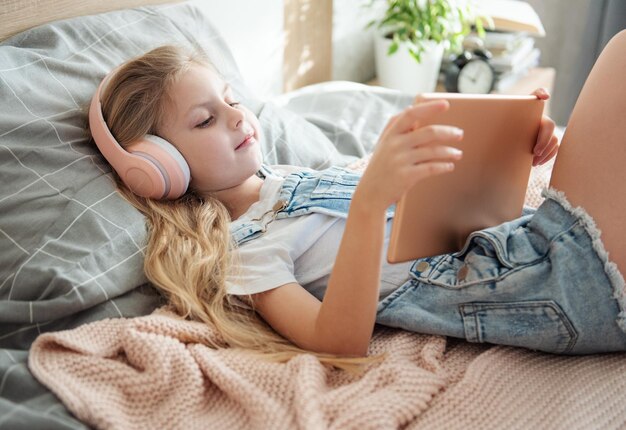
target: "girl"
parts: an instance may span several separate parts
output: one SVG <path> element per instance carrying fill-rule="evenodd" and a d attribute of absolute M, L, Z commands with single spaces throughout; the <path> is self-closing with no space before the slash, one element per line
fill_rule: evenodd
<path fill-rule="evenodd" d="M 408 189 L 424 178 L 449 172 L 463 155 L 448 144 L 463 139 L 463 131 L 444 125 L 421 127 L 419 123 L 449 108 L 446 101 L 417 102 L 392 118 L 384 129 L 363 175 L 337 168 L 316 172 L 299 168 L 273 169 L 262 164 L 259 141 L 263 138 L 256 117 L 233 97 L 231 90 L 204 58 L 173 47 L 160 47 L 119 67 L 104 80 L 90 108 L 90 127 L 96 143 L 118 172 L 124 175 L 105 147 L 118 144 L 136 155 L 143 154 L 144 135 L 164 149 L 181 165 L 182 186 L 175 176 L 160 191 L 136 184 L 126 175 L 119 184 L 126 197 L 147 216 L 150 232 L 144 271 L 180 314 L 214 325 L 228 346 L 242 347 L 283 361 L 305 349 L 329 363 L 345 363 L 342 357 L 366 357 L 375 323 L 426 333 L 461 337 L 473 341 L 512 345 L 552 352 L 577 354 L 625 350 L 624 281 L 618 269 L 626 268 L 626 191 L 626 149 L 622 116 L 626 109 L 626 84 L 612 71 L 626 68 L 626 32 L 621 32 L 607 45 L 584 86 L 571 118 L 544 203 L 532 214 L 471 235 L 463 252 L 422 259 L 408 264 L 391 265 L 383 262 L 390 215 L 388 209 Z M 542 164 L 556 155 L 558 145 L 552 121 L 544 117 L 535 150 L 534 164 Z M 547 100 L 546 91 L 538 90 L 536 96 Z M 602 242 L 592 216 L 604 233 Z M 107 140 L 106 125 L 115 140 Z"/>

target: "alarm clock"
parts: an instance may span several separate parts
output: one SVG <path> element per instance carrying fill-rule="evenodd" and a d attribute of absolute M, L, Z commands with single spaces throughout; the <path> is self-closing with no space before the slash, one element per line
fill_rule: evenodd
<path fill-rule="evenodd" d="M 480 50 L 465 51 L 449 64 L 444 71 L 444 81 L 445 87 L 448 92 L 454 92 L 480 94 L 485 94 L 489 93 L 493 90 L 496 80 L 496 75 L 494 69 L 489 62 L 490 54 L 488 51 Z"/>

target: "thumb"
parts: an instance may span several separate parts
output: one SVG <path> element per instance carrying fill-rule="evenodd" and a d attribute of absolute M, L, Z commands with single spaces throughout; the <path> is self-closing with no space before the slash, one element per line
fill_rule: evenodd
<path fill-rule="evenodd" d="M 413 102 L 413 104 L 419 104 L 427 100 L 421 95 L 423 94 L 417 94 L 414 99 Z"/>
<path fill-rule="evenodd" d="M 378 141 L 382 140 L 388 132 L 389 130 L 395 123 L 398 119 L 400 117 L 401 113 L 392 116 L 389 120 L 380 134 L 379 137 Z"/>

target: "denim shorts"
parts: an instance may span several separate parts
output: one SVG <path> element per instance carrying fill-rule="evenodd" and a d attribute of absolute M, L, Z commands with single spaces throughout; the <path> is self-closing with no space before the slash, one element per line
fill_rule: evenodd
<path fill-rule="evenodd" d="M 417 260 L 411 267 L 410 279 L 379 303 L 376 322 L 383 325 L 401 328 L 420 333 L 453 336 L 471 341 L 523 347 L 548 352 L 566 354 L 583 354 L 626 350 L 626 298 L 624 294 L 624 279 L 614 263 L 610 262 L 594 222 L 582 208 L 573 208 L 562 193 L 551 189 L 543 192 L 545 199 L 541 206 L 533 213 L 495 227 L 472 233 L 461 252 Z"/>

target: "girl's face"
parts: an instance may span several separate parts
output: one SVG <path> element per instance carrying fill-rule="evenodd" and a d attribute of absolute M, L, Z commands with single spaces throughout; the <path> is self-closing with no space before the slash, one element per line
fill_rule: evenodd
<path fill-rule="evenodd" d="M 172 102 L 165 106 L 165 118 L 158 131 L 159 135 L 174 145 L 181 153 L 189 165 L 191 174 L 191 187 L 200 193 L 223 191 L 236 187 L 251 177 L 259 170 L 262 160 L 259 141 L 260 137 L 260 125 L 254 114 L 234 100 L 230 87 L 214 72 L 209 67 L 193 64 L 170 88 L 170 95 Z"/>

